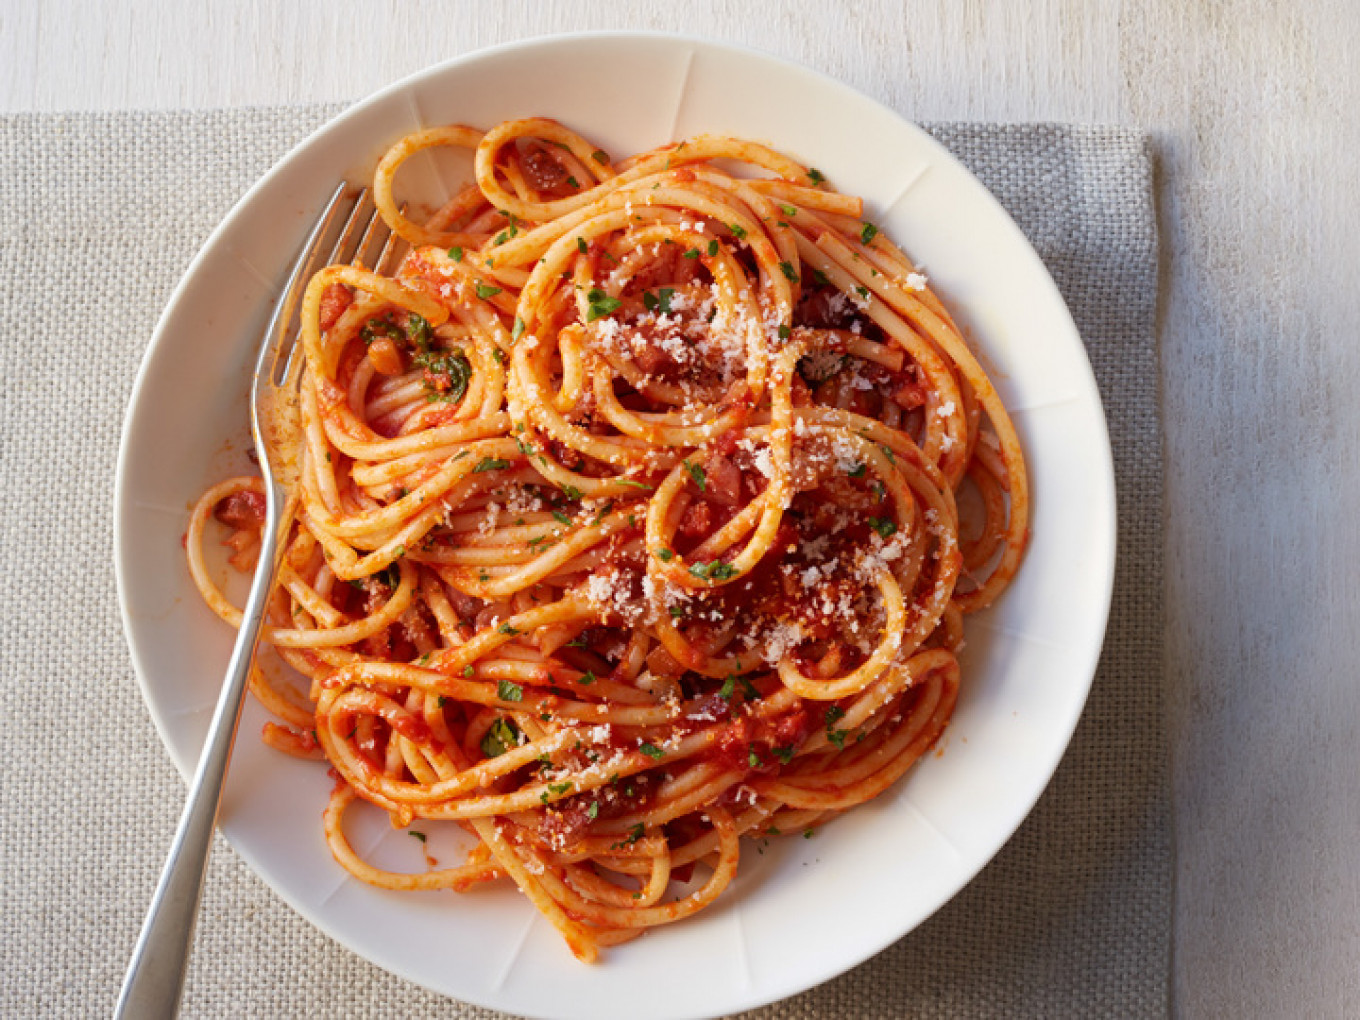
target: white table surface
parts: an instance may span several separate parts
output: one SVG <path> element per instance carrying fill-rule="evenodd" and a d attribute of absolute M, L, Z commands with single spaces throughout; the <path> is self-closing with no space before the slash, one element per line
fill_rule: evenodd
<path fill-rule="evenodd" d="M 975 0 L 791 0 L 781 3 L 542 0 L 532 3 L 399 0 L 157 3 L 150 0 L 0 0 L 0 112 L 202 107 L 350 100 L 433 62 L 484 46 L 536 35 L 604 28 L 671 30 L 754 46 L 827 72 L 914 119 L 1115 122 L 1149 129 L 1158 153 L 1163 260 L 1160 335 L 1166 446 L 1167 660 L 1161 682 L 1167 693 L 1177 854 L 1173 1006 L 1184 1017 L 1360 1015 L 1360 402 L 1360 6 L 1347 0 L 986 3 Z"/>

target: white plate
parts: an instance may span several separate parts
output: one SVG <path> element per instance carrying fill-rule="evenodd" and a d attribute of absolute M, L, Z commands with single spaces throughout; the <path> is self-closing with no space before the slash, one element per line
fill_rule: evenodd
<path fill-rule="evenodd" d="M 629 1019 L 724 1014 L 792 995 L 849 969 L 920 924 L 976 874 L 1013 833 L 1045 787 L 1069 740 L 1086 698 L 1104 633 L 1113 576 L 1115 518 L 1112 464 L 1101 406 L 1080 338 L 1052 281 L 1016 226 L 983 187 L 933 140 L 880 105 L 825 77 L 753 52 L 665 36 L 609 34 L 543 39 L 482 52 L 417 74 L 350 109 L 299 146 L 246 195 L 207 242 L 169 302 L 140 370 L 123 434 L 116 494 L 116 561 L 124 623 L 141 687 L 159 732 L 181 772 L 188 774 L 201 746 L 233 636 L 201 603 L 190 582 L 180 543 L 189 503 L 211 482 L 244 467 L 247 366 L 273 296 L 314 212 L 339 176 L 366 180 L 380 154 L 404 132 L 453 121 L 487 127 L 510 116 L 543 115 L 560 119 L 615 154 L 632 153 L 697 132 L 729 133 L 765 141 L 821 169 L 839 190 L 864 196 L 869 216 L 921 264 L 993 371 L 1028 455 L 1033 489 L 1033 541 L 1017 580 L 994 609 L 969 620 L 960 703 L 941 747 L 887 794 L 841 818 L 813 838 L 745 844 L 739 878 L 714 909 L 607 953 L 593 968 L 575 962 L 554 930 L 512 889 L 422 894 L 382 892 L 350 879 L 332 860 L 322 839 L 321 814 L 330 782 L 321 767 L 288 759 L 259 743 L 262 710 L 248 706 L 220 823 L 232 845 L 287 902 L 340 943 L 394 973 L 461 1000 L 532 1016 Z M 407 835 L 373 824 L 358 834 L 359 847 L 418 871 L 422 847 Z M 433 161 L 402 173 L 403 189 L 442 196 L 439 167 Z"/>

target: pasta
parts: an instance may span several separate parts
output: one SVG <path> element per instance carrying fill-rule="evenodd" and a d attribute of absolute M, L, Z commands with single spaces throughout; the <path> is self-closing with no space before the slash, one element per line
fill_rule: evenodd
<path fill-rule="evenodd" d="M 922 272 L 817 171 L 754 141 L 706 135 L 616 161 L 556 121 L 525 118 L 483 131 L 452 125 L 403 137 L 378 164 L 373 199 L 402 247 L 395 273 L 331 265 L 311 279 L 301 307 L 303 465 L 264 639 L 311 684 L 305 696 L 255 669 L 251 688 L 275 717 L 263 739 L 287 753 L 326 759 L 338 777 L 323 819 L 334 858 L 356 877 L 386 889 L 466 889 L 508 877 L 556 927 L 579 958 L 707 908 L 734 877 L 744 837 L 807 833 L 892 786 L 943 733 L 956 700 L 964 615 L 991 604 L 1017 572 L 1027 536 L 1028 493 L 1021 447 L 996 391 Z M 230 624 L 241 619 L 205 561 L 210 520 L 224 525 L 234 567 L 252 569 L 264 515 L 261 483 L 245 476 L 209 488 L 192 511 L 186 543 L 190 568 L 206 603 Z M 376 867 L 352 849 L 343 820 L 356 798 L 383 808 L 397 827 L 447 821 L 474 839 L 465 862 L 405 874 Z M 473 150 L 476 181 L 420 223 L 398 205 L 396 179 L 410 155 L 440 145 Z"/>

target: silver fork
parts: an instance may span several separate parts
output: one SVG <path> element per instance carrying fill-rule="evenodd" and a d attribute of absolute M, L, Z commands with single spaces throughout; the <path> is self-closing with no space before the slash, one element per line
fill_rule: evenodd
<path fill-rule="evenodd" d="M 222 790 L 269 594 L 278 568 L 280 537 L 292 521 L 293 504 L 288 495 L 300 472 L 301 445 L 297 409 L 301 367 L 295 310 L 307 282 L 321 265 L 347 262 L 364 265 L 379 244 L 381 251 L 374 263 L 380 272 L 390 260 L 395 246 L 373 209 L 367 188 L 359 192 L 343 183 L 333 193 L 304 244 L 262 339 L 252 379 L 251 428 L 266 493 L 266 516 L 258 561 L 225 679 L 181 818 L 120 992 L 114 1016 L 121 1019 L 173 1018 L 178 1010 Z"/>

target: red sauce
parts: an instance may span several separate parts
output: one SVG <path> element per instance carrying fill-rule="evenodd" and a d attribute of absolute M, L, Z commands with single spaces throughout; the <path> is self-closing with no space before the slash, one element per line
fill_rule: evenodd
<path fill-rule="evenodd" d="M 564 197 L 578 192 L 578 187 L 573 187 L 570 174 L 546 146 L 535 140 L 521 140 L 517 146 L 522 169 L 527 180 L 534 189 L 541 193 L 541 197 L 550 200 Z"/>
<path fill-rule="evenodd" d="M 742 480 L 742 473 L 729 457 L 715 450 L 710 455 L 705 466 L 706 472 L 706 492 L 714 500 L 728 506 L 736 506 L 741 502 Z"/>
<path fill-rule="evenodd" d="M 319 323 L 321 331 L 324 332 L 332 328 L 353 301 L 353 292 L 347 287 L 338 283 L 333 283 L 326 287 L 321 296 L 319 310 Z"/>
<path fill-rule="evenodd" d="M 218 521 L 228 526 L 240 529 L 258 530 L 263 527 L 266 514 L 266 502 L 264 494 L 253 489 L 244 489 L 227 497 L 217 504 L 213 514 Z"/>
<path fill-rule="evenodd" d="M 768 718 L 741 717 L 725 726 L 709 750 L 707 756 L 726 770 L 744 773 L 775 773 L 783 762 L 775 753 L 776 749 L 787 752 L 798 747 L 816 727 L 804 703 L 800 703 L 788 712 Z M 753 755 L 758 763 L 753 765 Z"/>
<path fill-rule="evenodd" d="M 711 533 L 714 529 L 712 506 L 708 501 L 700 499 L 694 502 L 686 510 L 677 527 L 677 532 L 687 537 L 694 537 L 705 536 Z"/>

